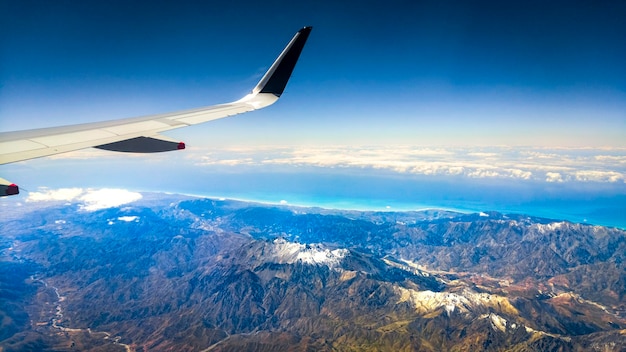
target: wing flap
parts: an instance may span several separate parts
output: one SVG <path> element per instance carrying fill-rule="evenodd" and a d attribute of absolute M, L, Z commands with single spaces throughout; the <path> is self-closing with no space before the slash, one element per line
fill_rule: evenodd
<path fill-rule="evenodd" d="M 95 148 L 112 151 L 138 153 L 153 153 L 171 151 L 185 149 L 185 143 L 173 141 L 168 138 L 144 137 L 137 137 L 121 141 L 97 146 Z"/>

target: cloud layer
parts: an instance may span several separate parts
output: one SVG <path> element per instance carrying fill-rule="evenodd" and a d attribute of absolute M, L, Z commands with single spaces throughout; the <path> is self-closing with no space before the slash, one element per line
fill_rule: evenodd
<path fill-rule="evenodd" d="M 50 189 L 42 188 L 36 192 L 30 192 L 26 201 L 29 202 L 54 201 L 77 202 L 82 210 L 87 211 L 92 211 L 114 207 L 133 202 L 142 198 L 142 194 L 121 189 L 100 189 L 96 190 L 92 189 L 72 188 Z"/>
<path fill-rule="evenodd" d="M 332 168 L 351 168 L 388 170 L 396 173 L 422 175 L 459 176 L 471 178 L 503 178 L 540 181 L 556 183 L 567 182 L 595 182 L 626 183 L 626 150 L 618 149 L 550 149 L 495 147 L 487 148 L 437 148 L 400 146 L 370 147 L 327 146 L 265 149 L 233 149 L 217 151 L 213 150 L 205 154 L 200 151 L 196 151 L 188 156 L 196 165 L 211 166 L 280 166 Z"/>

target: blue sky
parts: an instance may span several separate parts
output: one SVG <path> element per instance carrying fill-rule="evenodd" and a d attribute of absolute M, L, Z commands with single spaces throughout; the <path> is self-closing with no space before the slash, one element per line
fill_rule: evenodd
<path fill-rule="evenodd" d="M 626 146 L 626 43 L 626 6 L 623 2 L 531 1 L 450 1 L 307 1 L 301 2 L 95 1 L 2 1 L 2 47 L 0 79 L 0 129 L 10 130 L 147 114 L 225 102 L 247 93 L 294 32 L 305 24 L 316 27 L 283 101 L 272 109 L 213 126 L 233 137 L 266 144 L 256 131 L 260 130 L 274 142 L 305 140 L 311 143 L 351 139 L 358 143 L 399 141 L 413 143 L 497 144 L 579 146 Z M 212 127 L 205 126 L 186 133 L 211 131 Z"/>
<path fill-rule="evenodd" d="M 143 162 L 165 166 L 184 161 L 189 181 L 217 164 L 224 174 L 250 172 L 243 164 L 257 172 L 298 173 L 308 166 L 336 172 L 355 169 L 372 176 L 382 171 L 447 179 L 462 177 L 464 186 L 478 180 L 506 180 L 510 183 L 570 184 L 572 189 L 585 182 L 585 197 L 593 197 L 589 184 L 599 185 L 598 198 L 625 195 L 626 155 L 626 7 L 624 1 L 301 1 L 256 1 L 212 2 L 186 1 L 0 1 L 0 130 L 5 131 L 104 120 L 186 109 L 234 100 L 248 93 L 296 30 L 307 24 L 315 27 L 285 93 L 279 103 L 260 111 L 167 133 L 186 142 L 190 149 L 182 154 L 142 158 Z M 98 154 L 98 160 L 74 164 L 75 160 L 92 155 L 76 153 L 59 159 L 43 159 L 0 167 L 0 174 L 17 182 L 26 179 L 31 187 L 68 185 L 83 180 L 85 186 L 112 186 L 123 164 L 137 160 L 134 156 Z M 145 179 L 144 189 L 162 184 L 136 170 L 135 178 Z M 48 175 L 62 175 L 70 164 L 74 175 L 50 182 Z M 422 151 L 429 146 L 445 151 L 437 157 Z M 85 181 L 89 168 L 103 171 Z M 302 184 L 302 194 L 316 195 Z M 330 154 L 319 149 L 330 148 Z"/>

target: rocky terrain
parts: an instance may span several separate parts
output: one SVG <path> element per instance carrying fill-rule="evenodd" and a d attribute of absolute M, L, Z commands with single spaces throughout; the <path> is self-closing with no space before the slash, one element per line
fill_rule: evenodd
<path fill-rule="evenodd" d="M 358 212 L 267 205 L 145 193 L 141 200 L 118 207 L 87 211 L 74 204 L 48 202 L 25 204 L 5 212 L 0 220 L 0 351 L 126 351 L 297 351 L 304 350 L 477 351 L 626 351 L 626 232 L 618 229 L 495 213 L 464 214 L 432 210 L 420 212 Z"/>

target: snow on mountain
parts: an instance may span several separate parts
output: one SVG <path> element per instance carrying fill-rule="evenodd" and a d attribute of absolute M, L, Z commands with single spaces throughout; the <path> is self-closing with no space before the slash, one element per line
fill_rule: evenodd
<path fill-rule="evenodd" d="M 509 301 L 506 297 L 484 293 L 478 293 L 468 289 L 462 289 L 459 293 L 449 292 L 418 291 L 397 286 L 395 289 L 401 299 L 396 303 L 408 302 L 412 303 L 417 312 L 428 313 L 443 307 L 449 315 L 456 310 L 461 313 L 468 313 L 482 307 L 491 308 L 515 315 L 519 314 L 517 310 Z"/>
<path fill-rule="evenodd" d="M 292 264 L 299 261 L 308 264 L 315 265 L 315 264 L 333 267 L 337 266 L 348 253 L 348 249 L 336 249 L 332 250 L 327 248 L 321 244 L 304 244 L 289 242 L 284 239 L 275 239 L 270 247 L 270 253 L 264 254 L 280 263 Z"/>
<path fill-rule="evenodd" d="M 552 223 L 544 224 L 533 224 L 531 228 L 533 227 L 537 229 L 539 233 L 544 234 L 552 232 L 565 226 L 566 226 L 566 222 L 550 222 Z"/>

